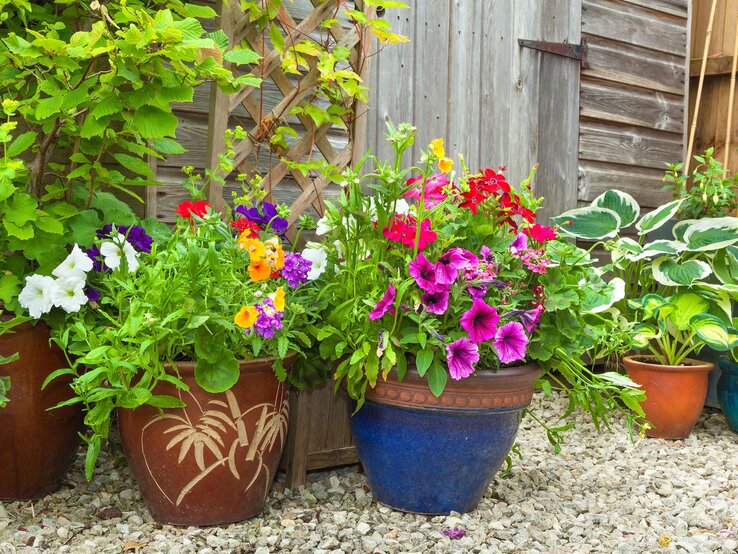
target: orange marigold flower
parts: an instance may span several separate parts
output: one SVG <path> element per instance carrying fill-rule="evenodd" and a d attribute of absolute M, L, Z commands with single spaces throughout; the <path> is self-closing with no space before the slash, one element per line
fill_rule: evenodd
<path fill-rule="evenodd" d="M 284 290 L 282 286 L 277 288 L 275 292 L 270 295 L 273 303 L 276 310 L 280 311 L 284 311 L 285 305 L 285 294 Z"/>
<path fill-rule="evenodd" d="M 266 255 L 266 249 L 263 243 L 258 239 L 254 238 L 250 238 L 245 234 L 251 231 L 245 230 L 239 237 L 238 241 L 239 247 L 248 251 L 252 262 L 260 260 Z"/>
<path fill-rule="evenodd" d="M 256 282 L 263 281 L 269 278 L 271 273 L 271 269 L 267 261 L 263 259 L 259 259 L 255 260 L 252 257 L 252 261 L 248 267 L 248 271 L 250 276 L 252 280 Z"/>
<path fill-rule="evenodd" d="M 257 309 L 252 306 L 243 306 L 239 311 L 234 317 L 234 323 L 240 327 L 248 329 L 252 327 L 257 319 L 258 313 Z"/>
<path fill-rule="evenodd" d="M 453 166 L 454 162 L 454 161 L 448 158 L 443 157 L 443 158 L 439 160 L 438 165 L 440 171 L 444 173 L 446 173 L 450 172 Z"/>

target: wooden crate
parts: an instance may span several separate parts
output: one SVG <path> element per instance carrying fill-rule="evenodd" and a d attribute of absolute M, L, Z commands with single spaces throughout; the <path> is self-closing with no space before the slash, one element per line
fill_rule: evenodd
<path fill-rule="evenodd" d="M 305 483 L 307 471 L 358 463 L 358 456 L 350 429 L 350 417 L 351 411 L 350 400 L 343 390 L 333 394 L 333 383 L 329 382 L 322 387 L 311 390 L 291 390 L 289 399 L 290 407 L 290 421 L 286 448 L 279 467 L 286 472 L 286 487 L 291 489 Z"/>

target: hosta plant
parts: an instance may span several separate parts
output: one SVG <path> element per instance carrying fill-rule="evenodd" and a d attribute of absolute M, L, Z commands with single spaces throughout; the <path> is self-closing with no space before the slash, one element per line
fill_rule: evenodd
<path fill-rule="evenodd" d="M 471 172 L 462 167 L 458 174 L 453 173 L 454 161 L 447 157 L 441 139 L 432 142 L 423 154 L 418 167 L 403 169 L 403 155 L 413 142 L 416 130 L 406 123 L 389 129 L 388 138 L 396 153 L 393 161 L 374 160 L 375 172 L 361 175 L 359 166 L 334 177 L 343 187 L 343 193 L 318 223 L 317 233 L 325 240 L 307 247 L 323 272 L 320 278 L 321 300 L 328 306 L 316 331 L 322 357 L 336 362 L 335 379 L 343 382 L 360 410 L 366 390 L 395 371 L 400 381 L 412 365 L 426 379 L 433 394 L 440 397 L 448 380 L 474 379 L 475 368 L 492 368 L 536 362 L 543 368 L 545 376 L 538 384 L 545 389 L 558 388 L 569 391 L 570 407 L 581 406 L 592 412 L 596 424 L 606 420 L 609 410 L 622 410 L 631 416 L 623 403 L 639 413 L 638 399 L 642 396 L 628 379 L 613 373 L 596 374 L 581 359 L 588 352 L 595 360 L 629 347 L 618 339 L 625 336 L 615 313 L 609 309 L 622 287 L 605 283 L 585 251 L 558 237 L 556 231 L 536 221 L 536 212 L 541 202 L 532 192 L 531 175 L 517 189 L 508 182 L 501 167 Z"/>
<path fill-rule="evenodd" d="M 736 337 L 731 319 L 732 309 L 731 301 L 738 298 L 738 238 L 738 217 L 719 217 L 680 221 L 673 227 L 672 238 L 648 241 L 647 234 L 666 224 L 679 210 L 685 200 L 680 198 L 641 216 L 640 207 L 633 197 L 621 191 L 609 190 L 594 200 L 590 206 L 572 210 L 554 218 L 562 233 L 568 236 L 595 242 L 593 247 L 601 245 L 610 252 L 612 258 L 604 268 L 622 280 L 625 288 L 623 298 L 617 305 L 628 320 L 637 324 L 634 329 L 635 347 L 647 348 L 663 365 L 680 365 L 690 353 L 698 353 L 705 344 L 724 352 L 734 344 Z M 634 233 L 635 239 L 625 233 Z"/>

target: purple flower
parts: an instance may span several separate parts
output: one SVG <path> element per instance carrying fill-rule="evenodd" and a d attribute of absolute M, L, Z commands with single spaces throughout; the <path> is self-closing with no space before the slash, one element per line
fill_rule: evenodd
<path fill-rule="evenodd" d="M 440 315 L 444 314 L 448 308 L 449 292 L 447 289 L 439 289 L 434 292 L 427 292 L 422 294 L 421 299 L 423 304 L 428 312 Z"/>
<path fill-rule="evenodd" d="M 281 235 L 287 230 L 288 224 L 287 220 L 278 216 L 276 205 L 268 202 L 262 202 L 259 206 L 251 207 L 240 205 L 235 208 L 235 212 L 240 214 L 252 221 L 264 227 L 269 226 L 274 233 Z"/>
<path fill-rule="evenodd" d="M 496 310 L 481 299 L 474 299 L 472 306 L 469 310 L 462 315 L 460 321 L 461 327 L 467 331 L 472 342 L 479 343 L 489 340 L 495 336 L 496 328 L 500 318 Z"/>
<path fill-rule="evenodd" d="M 487 286 L 483 284 L 468 287 L 468 291 L 472 297 L 472 298 L 477 299 L 482 299 L 485 297 L 487 290 Z"/>
<path fill-rule="evenodd" d="M 477 345 L 473 343 L 466 337 L 462 337 L 454 342 L 446 345 L 446 359 L 449 372 L 452 379 L 457 380 L 470 376 L 474 371 L 474 365 L 479 359 L 479 354 Z"/>
<path fill-rule="evenodd" d="M 286 252 L 284 255 L 284 265 L 281 270 L 281 275 L 287 280 L 289 287 L 296 288 L 307 282 L 307 276 L 312 266 L 312 262 L 303 257 L 300 253 Z"/>
<path fill-rule="evenodd" d="M 451 285 L 457 279 L 459 270 L 464 269 L 468 262 L 462 253 L 460 248 L 452 248 L 442 255 L 436 264 L 436 273 L 435 284 L 444 286 Z"/>
<path fill-rule="evenodd" d="M 504 364 L 525 359 L 527 345 L 529 340 L 521 323 L 514 321 L 501 326 L 495 334 L 495 340 L 493 344 L 497 351 L 500 362 Z"/>
<path fill-rule="evenodd" d="M 147 253 L 151 253 L 151 247 L 153 242 L 153 238 L 147 234 L 143 227 L 136 225 L 129 226 L 108 224 L 96 232 L 97 237 L 101 239 L 108 238 L 112 235 L 114 227 L 120 233 L 126 236 L 126 240 L 138 251 Z"/>
<path fill-rule="evenodd" d="M 540 317 L 543 311 L 542 307 L 538 306 L 535 309 L 523 311 L 523 313 L 519 315 L 520 320 L 522 324 L 525 328 L 528 333 L 532 333 L 537 326 L 540 320 Z"/>
<path fill-rule="evenodd" d="M 464 265 L 461 269 L 468 271 L 472 271 L 476 270 L 479 265 L 480 261 L 478 257 L 471 252 L 467 250 L 460 248 L 453 248 L 465 259 Z"/>
<path fill-rule="evenodd" d="M 512 242 L 509 247 L 510 252 L 515 256 L 518 256 L 527 249 L 528 245 L 527 236 L 521 232 L 516 237 Z"/>
<path fill-rule="evenodd" d="M 275 334 L 276 330 L 283 328 L 282 319 L 284 312 L 277 311 L 271 299 L 267 298 L 263 302 L 256 306 L 258 313 L 254 326 L 256 333 L 267 339 L 272 338 Z"/>
<path fill-rule="evenodd" d="M 455 528 L 444 530 L 442 533 L 452 539 L 459 539 L 464 537 L 466 533 L 465 530 L 458 527 L 453 527 Z"/>
<path fill-rule="evenodd" d="M 98 302 L 101 298 L 101 293 L 96 289 L 90 286 L 85 286 L 84 292 L 87 297 L 89 302 Z"/>
<path fill-rule="evenodd" d="M 93 270 L 99 272 L 103 270 L 103 264 L 101 254 L 98 245 L 94 244 L 91 248 L 85 250 L 85 252 L 90 259 L 92 260 L 93 264 Z"/>
<path fill-rule="evenodd" d="M 485 245 L 483 245 L 480 250 L 481 259 L 485 263 L 490 264 L 495 262 L 494 256 L 489 248 Z"/>
<path fill-rule="evenodd" d="M 436 266 L 429 261 L 422 253 L 419 253 L 414 261 L 409 262 L 408 266 L 410 275 L 414 278 L 418 286 L 425 291 L 432 292 L 438 288 L 435 282 L 436 274 Z"/>
<path fill-rule="evenodd" d="M 375 307 L 369 314 L 369 319 L 373 321 L 382 317 L 388 312 L 394 315 L 395 311 L 393 305 L 396 295 L 396 290 L 393 284 L 390 284 L 387 290 L 384 294 L 382 298 Z"/>

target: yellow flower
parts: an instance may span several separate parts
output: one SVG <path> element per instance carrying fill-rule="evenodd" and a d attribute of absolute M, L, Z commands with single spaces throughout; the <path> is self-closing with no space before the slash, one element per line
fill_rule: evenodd
<path fill-rule="evenodd" d="M 438 166 L 440 171 L 444 173 L 446 173 L 450 172 L 453 166 L 454 162 L 454 161 L 448 158 L 444 157 L 443 158 L 439 160 Z"/>
<path fill-rule="evenodd" d="M 243 232 L 238 241 L 239 247 L 248 251 L 249 252 L 251 261 L 254 262 L 261 260 L 266 254 L 266 249 L 264 245 L 259 239 L 244 237 Z"/>
<path fill-rule="evenodd" d="M 284 311 L 285 305 L 285 293 L 283 287 L 278 287 L 274 293 L 270 294 L 270 298 L 271 298 L 276 310 L 282 312 L 280 311 Z"/>
<path fill-rule="evenodd" d="M 430 149 L 434 156 L 438 158 L 445 158 L 444 141 L 442 138 L 434 139 L 430 144 Z"/>
<path fill-rule="evenodd" d="M 271 274 L 271 269 L 267 261 L 263 259 L 253 260 L 248 267 L 248 271 L 250 276 L 252 280 L 256 282 L 263 281 L 269 278 Z"/>
<path fill-rule="evenodd" d="M 234 323 L 240 327 L 248 329 L 252 327 L 257 319 L 258 313 L 257 309 L 252 306 L 243 306 L 239 311 L 234 317 Z"/>

